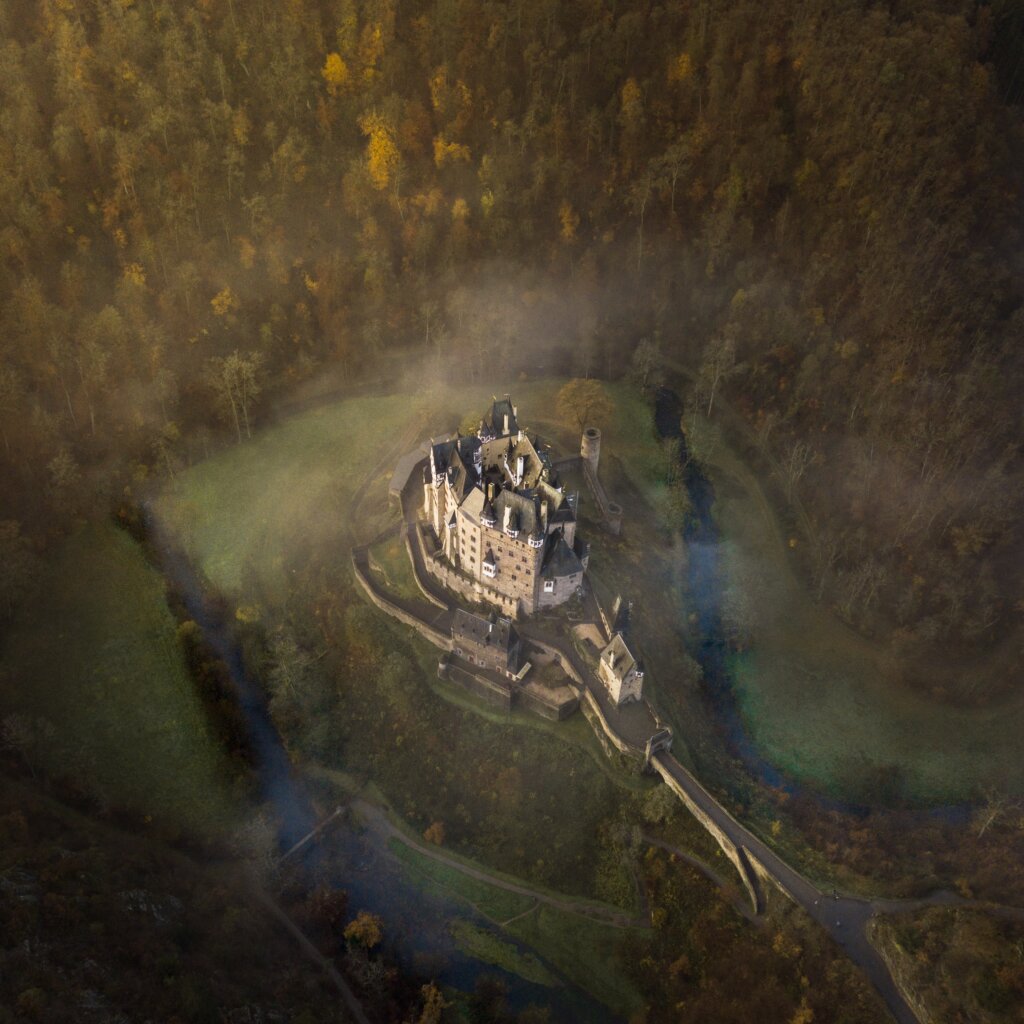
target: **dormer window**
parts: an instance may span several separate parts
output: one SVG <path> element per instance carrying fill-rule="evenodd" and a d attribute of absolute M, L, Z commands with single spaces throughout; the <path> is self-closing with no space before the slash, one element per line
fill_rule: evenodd
<path fill-rule="evenodd" d="M 492 551 L 489 548 L 482 563 L 482 568 L 483 574 L 489 578 L 495 578 L 497 574 L 497 565 Z"/>
<path fill-rule="evenodd" d="M 519 531 L 519 518 L 517 513 L 512 509 L 511 505 L 506 505 L 504 512 L 504 531 L 509 537 L 514 539 L 518 537 Z"/>
<path fill-rule="evenodd" d="M 549 594 L 554 593 L 555 585 L 554 580 L 544 580 L 544 592 Z"/>

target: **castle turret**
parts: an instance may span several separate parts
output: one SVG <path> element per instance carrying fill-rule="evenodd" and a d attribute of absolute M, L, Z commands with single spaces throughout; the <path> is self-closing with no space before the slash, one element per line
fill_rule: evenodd
<path fill-rule="evenodd" d="M 596 477 L 598 471 L 601 437 L 601 431 L 595 427 L 586 427 L 582 433 L 580 454 L 583 459 L 590 464 L 592 470 Z"/>

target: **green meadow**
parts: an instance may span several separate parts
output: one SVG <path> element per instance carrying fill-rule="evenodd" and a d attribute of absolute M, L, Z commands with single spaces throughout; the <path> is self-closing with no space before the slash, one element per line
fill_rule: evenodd
<path fill-rule="evenodd" d="M 71 775 L 109 806 L 127 807 L 168 824 L 214 834 L 233 821 L 237 809 L 228 787 L 232 772 L 209 727 L 176 637 L 176 623 L 167 606 L 162 578 L 146 561 L 135 540 L 111 524 L 94 524 L 78 530 L 46 561 L 33 598 L 22 608 L 0 654 L 5 711 L 31 723 L 36 737 L 28 753 L 31 767 L 55 775 Z"/>
<path fill-rule="evenodd" d="M 721 537 L 720 553 L 724 601 L 746 616 L 754 640 L 749 650 L 732 659 L 732 678 L 744 720 L 762 756 L 794 777 L 841 798 L 870 799 L 869 781 L 886 772 L 905 798 L 925 804 L 974 799 L 987 786 L 1024 794 L 1024 762 L 1019 755 L 1024 728 L 1024 696 L 980 709 L 960 709 L 935 702 L 885 678 L 886 652 L 858 635 L 810 598 L 804 584 L 795 577 L 787 553 L 788 541 L 757 478 L 715 431 L 704 428 L 698 435 L 697 452 L 715 489 L 714 513 Z"/>

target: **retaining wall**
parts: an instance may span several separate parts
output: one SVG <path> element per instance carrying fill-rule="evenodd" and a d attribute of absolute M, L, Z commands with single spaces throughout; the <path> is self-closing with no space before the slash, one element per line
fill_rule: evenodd
<path fill-rule="evenodd" d="M 579 701 L 588 711 L 587 718 L 595 718 L 608 739 L 618 751 L 634 757 L 637 751 L 618 735 L 607 720 L 598 702 L 582 677 L 570 660 L 562 654 L 562 652 L 531 635 L 529 639 L 530 643 L 555 659 L 572 682 Z"/>
<path fill-rule="evenodd" d="M 415 542 L 410 539 L 409 529 L 404 529 L 404 541 L 412 569 L 414 580 L 418 588 L 427 600 L 434 605 L 444 610 L 449 610 L 449 606 L 434 595 L 423 580 L 419 571 L 418 563 L 411 545 Z M 416 543 L 421 543 L 418 536 Z M 419 550 L 423 552 L 422 543 Z M 418 530 L 418 525 L 414 528 Z"/>
<path fill-rule="evenodd" d="M 449 645 L 449 637 L 391 601 L 377 590 L 359 563 L 358 556 L 354 550 L 352 557 L 354 575 L 372 603 L 387 614 L 409 626 L 434 645 L 446 650 Z"/>
<path fill-rule="evenodd" d="M 578 697 L 563 701 L 556 701 L 537 691 L 522 687 L 516 693 L 516 700 L 523 708 L 552 721 L 561 721 L 572 715 L 580 705 Z"/>
<path fill-rule="evenodd" d="M 454 658 L 448 656 L 441 659 L 438 668 L 439 677 L 452 682 L 488 703 L 507 711 L 511 710 L 514 700 L 514 693 L 512 687 L 504 687 L 493 681 L 462 668 L 456 663 Z"/>

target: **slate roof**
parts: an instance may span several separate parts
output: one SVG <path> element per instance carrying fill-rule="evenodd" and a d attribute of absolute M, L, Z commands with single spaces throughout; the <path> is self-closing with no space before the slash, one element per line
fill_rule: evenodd
<path fill-rule="evenodd" d="M 564 534 L 560 530 L 548 536 L 541 568 L 543 575 L 550 577 L 562 577 L 583 572 L 583 567 L 579 557 L 564 539 Z"/>
<path fill-rule="evenodd" d="M 452 623 L 452 638 L 456 641 L 466 641 L 481 645 L 488 645 L 507 654 L 510 649 L 519 639 L 510 619 L 498 616 L 488 618 L 457 608 L 454 613 Z"/>
<path fill-rule="evenodd" d="M 518 432 L 518 426 L 517 419 L 510 396 L 506 395 L 502 400 L 495 399 L 490 410 L 485 415 L 483 421 L 485 428 L 499 437 L 506 434 L 514 434 Z M 504 427 L 504 418 L 507 413 L 509 420 L 508 431 Z"/>
<path fill-rule="evenodd" d="M 601 659 L 606 671 L 610 671 L 615 677 L 621 680 L 635 667 L 638 671 L 642 671 L 642 665 L 630 650 L 622 633 L 615 633 L 610 641 L 601 652 Z M 608 663 L 608 653 L 614 653 L 614 662 L 610 667 Z"/>
<path fill-rule="evenodd" d="M 506 508 L 511 508 L 513 515 L 513 528 L 517 529 L 523 534 L 529 534 L 535 531 L 538 520 L 538 510 L 532 496 L 509 490 L 503 490 L 498 493 L 493 503 L 493 507 L 496 520 L 496 528 L 504 530 L 505 522 Z"/>

